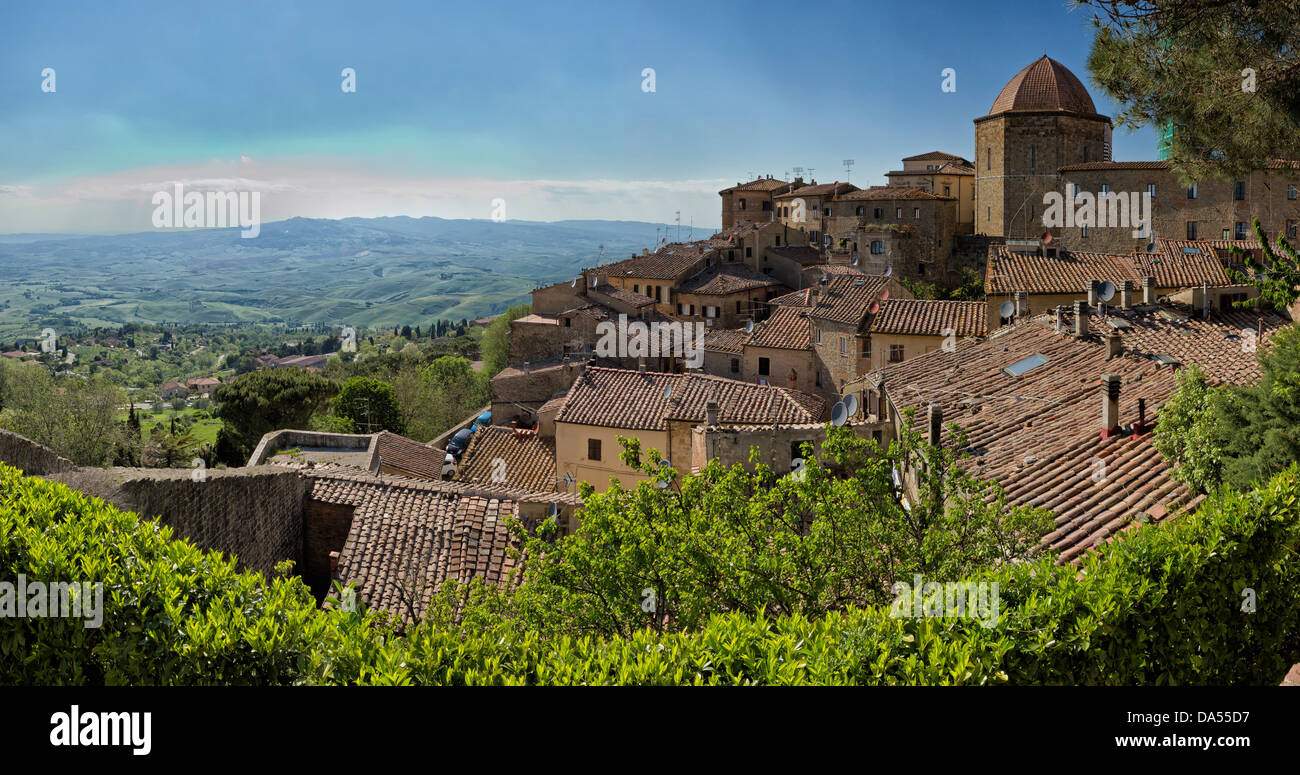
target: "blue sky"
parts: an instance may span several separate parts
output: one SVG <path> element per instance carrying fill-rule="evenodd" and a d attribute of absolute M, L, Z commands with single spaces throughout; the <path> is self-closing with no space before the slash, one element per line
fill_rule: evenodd
<path fill-rule="evenodd" d="M 263 218 L 410 215 L 489 218 L 493 198 L 506 199 L 510 219 L 612 218 L 667 221 L 680 209 L 683 223 L 718 225 L 718 190 L 753 173 L 781 175 L 796 166 L 815 169 L 818 180 L 845 179 L 841 160 L 855 158 L 854 184 L 880 184 L 901 157 L 936 149 L 972 156 L 973 124 L 1012 75 L 1044 52 L 1067 65 L 1088 85 L 1101 113 L 1116 111 L 1087 78 L 1090 20 L 1063 0 L 964 2 L 594 2 L 262 2 L 19 3 L 6 8 L 0 60 L 0 232 L 129 232 L 149 229 L 150 194 L 180 180 L 193 188 L 261 190 Z M 1116 131 L 1115 159 L 1155 159 L 1155 134 Z M 943 93 L 940 71 L 949 66 L 957 71 L 957 92 Z M 356 68 L 356 93 L 340 89 L 344 67 Z M 42 92 L 41 70 L 55 68 L 56 92 Z M 655 92 L 643 92 L 641 71 L 655 68 Z"/>

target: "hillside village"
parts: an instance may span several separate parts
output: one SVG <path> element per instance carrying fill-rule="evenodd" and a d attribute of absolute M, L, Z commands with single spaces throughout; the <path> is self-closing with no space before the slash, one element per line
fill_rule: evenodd
<path fill-rule="evenodd" d="M 973 158 L 935 150 L 905 157 L 883 187 L 761 177 L 720 190 L 721 231 L 704 240 L 659 243 L 654 250 L 585 269 L 571 279 L 532 290 L 530 313 L 510 322 L 509 366 L 491 379 L 491 403 L 427 444 L 392 433 L 336 434 L 289 427 L 266 435 L 242 471 L 271 477 L 296 476 L 303 490 L 291 508 L 302 523 L 302 571 L 319 598 L 336 582 L 355 585 L 368 604 L 418 618 L 411 578 L 432 590 L 448 578 L 504 581 L 514 564 L 507 518 L 533 525 L 554 518 L 563 534 L 581 521 L 581 483 L 603 491 L 614 477 L 626 488 L 649 478 L 619 461 L 621 436 L 658 451 L 683 475 L 712 461 L 751 466 L 751 452 L 779 473 L 796 469 L 804 442 L 818 448 L 832 422 L 883 445 L 898 437 L 905 422 L 916 423 L 933 445 L 949 445 L 952 422 L 967 431 L 965 467 L 1002 485 L 1011 501 L 1050 508 L 1057 526 L 1044 539 L 1067 564 L 1130 526 L 1161 520 L 1200 501 L 1171 471 L 1152 443 L 1155 419 L 1177 386 L 1176 371 L 1196 363 L 1218 384 L 1249 384 L 1260 377 L 1256 356 L 1291 319 L 1262 307 L 1240 308 L 1259 291 L 1231 280 L 1233 246 L 1261 255 L 1245 226 L 1258 217 L 1268 237 L 1297 237 L 1299 165 L 1281 162 L 1240 182 L 1183 187 L 1165 162 L 1111 160 L 1111 125 L 1070 70 L 1045 55 L 1014 75 L 975 123 Z M 1043 194 L 1072 189 L 1076 194 L 1133 191 L 1152 195 L 1152 223 L 1139 237 L 1131 227 L 1042 227 Z M 983 300 L 919 299 L 912 287 L 954 288 L 970 272 L 983 278 Z M 79 477 L 73 466 L 32 454 L 54 473 L 102 495 L 119 485 Z M 329 355 L 269 357 L 262 367 L 320 367 Z M 214 380 L 163 384 L 163 396 L 209 392 Z"/>

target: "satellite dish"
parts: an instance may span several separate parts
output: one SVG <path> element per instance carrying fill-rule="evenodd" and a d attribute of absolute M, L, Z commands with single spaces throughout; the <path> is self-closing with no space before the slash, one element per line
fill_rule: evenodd
<path fill-rule="evenodd" d="M 571 287 L 577 288 L 576 287 L 578 281 L 576 277 L 571 283 Z"/>
<path fill-rule="evenodd" d="M 659 489 L 665 489 L 669 486 L 669 482 L 664 480 L 656 480 L 655 487 Z M 671 462 L 667 459 L 662 459 L 659 465 L 661 469 L 671 468 Z"/>
<path fill-rule="evenodd" d="M 1147 243 L 1146 250 L 1148 252 L 1155 252 L 1156 246 L 1154 242 Z"/>
<path fill-rule="evenodd" d="M 745 331 L 748 335 L 748 333 L 752 333 L 754 326 L 753 320 L 747 320 L 745 324 Z"/>
<path fill-rule="evenodd" d="M 889 299 L 889 292 L 888 287 L 881 292 L 879 299 L 883 301 Z"/>
<path fill-rule="evenodd" d="M 1109 301 L 1115 296 L 1115 287 L 1113 283 L 1109 281 L 1104 281 L 1098 289 L 1098 298 L 1104 302 Z"/>
<path fill-rule="evenodd" d="M 870 305 L 868 310 L 870 314 L 874 315 L 878 313 L 880 308 L 880 304 L 878 300 L 873 300 Z"/>
<path fill-rule="evenodd" d="M 849 416 L 851 417 L 857 414 L 859 407 L 859 401 L 856 394 L 850 394 L 843 399 L 844 405 Z"/>
<path fill-rule="evenodd" d="M 1000 314 L 1002 318 L 1010 318 L 1014 316 L 1015 312 L 1015 305 L 1013 301 L 1006 301 L 1000 305 Z"/>
<path fill-rule="evenodd" d="M 858 257 L 856 254 L 852 257 L 850 265 L 853 266 L 857 266 L 858 262 Z"/>
<path fill-rule="evenodd" d="M 892 264 L 891 266 L 887 266 L 884 271 L 884 277 L 888 277 L 892 275 Z"/>
<path fill-rule="evenodd" d="M 832 410 L 832 424 L 837 427 L 843 426 L 847 421 L 849 415 L 845 406 L 843 403 L 836 403 Z"/>
<path fill-rule="evenodd" d="M 663 397 L 668 400 L 671 396 L 672 390 L 672 385 L 666 385 L 663 391 Z"/>

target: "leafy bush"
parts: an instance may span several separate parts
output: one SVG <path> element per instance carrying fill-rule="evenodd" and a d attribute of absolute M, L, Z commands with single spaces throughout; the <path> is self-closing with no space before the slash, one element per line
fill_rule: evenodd
<path fill-rule="evenodd" d="M 646 628 L 624 638 L 550 637 L 489 617 L 456 628 L 424 622 L 399 639 L 377 613 L 318 610 L 301 579 L 236 571 L 234 560 L 172 539 L 171 531 L 55 484 L 0 466 L 0 577 L 104 583 L 103 627 L 88 630 L 80 619 L 0 618 L 0 682 L 7 684 L 629 684 L 1273 684 L 1300 655 L 1300 467 L 1291 467 L 1255 493 L 1224 492 L 1207 499 L 1198 512 L 1159 527 L 1141 527 L 1074 566 L 1058 567 L 1045 558 L 976 576 L 1000 584 L 1002 619 L 988 630 L 972 619 L 894 618 L 885 607 L 850 608 L 811 619 L 798 614 L 771 618 L 765 613 L 713 615 L 694 632 L 660 634 Z M 1256 612 L 1242 611 L 1243 589 L 1256 593 Z"/>

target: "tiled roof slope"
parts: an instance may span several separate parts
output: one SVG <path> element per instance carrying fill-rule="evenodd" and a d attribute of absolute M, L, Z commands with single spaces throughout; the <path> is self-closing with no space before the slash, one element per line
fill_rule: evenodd
<path fill-rule="evenodd" d="M 1070 251 L 1063 251 L 1056 257 L 1010 251 L 1004 246 L 995 246 L 990 253 L 986 278 L 986 294 L 995 295 L 1023 291 L 1031 293 L 1079 293 L 1087 291 L 1090 280 L 1110 281 L 1117 284 L 1126 279 L 1132 281 L 1135 293 L 1140 293 L 1142 278 L 1153 275 L 1159 288 L 1183 288 L 1198 287 L 1203 283 L 1215 288 L 1231 285 L 1222 263 L 1216 257 L 1203 255 L 1186 255 L 1172 257 L 1164 253 L 1138 253 L 1127 255 Z"/>
<path fill-rule="evenodd" d="M 794 261 L 804 266 L 809 266 L 819 264 L 824 260 L 822 251 L 817 248 L 809 246 L 775 246 L 766 248 L 766 254 L 770 256 L 776 256 Z"/>
<path fill-rule="evenodd" d="M 398 469 L 403 472 L 417 477 L 431 479 L 440 479 L 445 452 L 438 449 L 385 430 L 377 434 L 375 449 L 378 460 L 372 459 L 369 465 L 373 468 L 377 464 Z"/>
<path fill-rule="evenodd" d="M 977 344 L 961 344 L 954 353 L 937 350 L 883 369 L 885 391 L 898 409 L 914 409 L 921 424 L 928 403 L 942 406 L 945 425 L 951 421 L 967 431 L 972 456 L 962 464 L 981 477 L 1000 481 L 1012 503 L 1041 506 L 1054 512 L 1057 527 L 1043 539 L 1066 563 L 1133 523 L 1140 512 L 1157 519 L 1199 502 L 1183 484 L 1176 482 L 1154 447 L 1151 432 L 1100 439 L 1100 376 L 1109 373 L 1121 374 L 1120 424 L 1136 422 L 1138 398 L 1146 398 L 1147 428 L 1154 427 L 1155 413 L 1177 386 L 1173 372 L 1138 357 L 1108 358 L 1101 340 L 1079 341 L 1059 335 L 1035 322 L 1025 322 L 1005 334 Z M 1000 370 L 1035 353 L 1048 357 L 1048 363 L 1013 378 Z M 1092 480 L 1103 464 L 1105 475 L 1099 483 Z"/>
<path fill-rule="evenodd" d="M 963 157 L 935 150 L 934 151 L 908 157 L 905 157 L 901 160 L 905 162 L 912 161 L 950 161 L 967 162 L 967 160 Z"/>
<path fill-rule="evenodd" d="M 815 422 L 821 420 L 826 403 L 819 397 L 782 387 L 766 386 L 699 374 L 673 374 L 589 367 L 572 386 L 556 422 L 642 430 L 666 430 L 668 419 L 704 422 L 706 403 L 711 397 L 719 403 L 719 423 L 792 423 Z"/>
<path fill-rule="evenodd" d="M 746 264 L 729 262 L 714 265 L 704 270 L 679 285 L 678 292 L 705 295 L 725 295 L 760 288 L 780 285 L 779 281 L 754 269 Z"/>
<path fill-rule="evenodd" d="M 539 491 L 550 491 L 555 489 L 556 474 L 554 438 L 542 438 L 533 432 L 517 432 L 512 428 L 501 426 L 489 426 L 480 429 L 473 434 L 455 476 L 457 482 L 488 483 Z M 499 471 L 503 479 L 497 482 L 493 477 Z"/>
<path fill-rule="evenodd" d="M 770 192 L 789 186 L 789 182 L 773 178 L 760 178 L 744 183 L 739 183 L 736 185 L 719 191 L 719 194 L 748 191 Z"/>
<path fill-rule="evenodd" d="M 810 196 L 843 195 L 858 190 L 858 187 L 846 182 L 834 182 L 832 183 L 814 184 L 806 185 L 778 195 L 774 198 L 781 199 Z"/>
<path fill-rule="evenodd" d="M 1166 316 L 1156 307 L 1140 307 L 1126 310 L 1110 308 L 1105 316 L 1093 312 L 1088 315 L 1089 331 L 1100 335 L 1119 333 L 1127 354 L 1149 358 L 1165 355 L 1184 365 L 1197 364 L 1204 369 L 1207 379 L 1213 384 L 1244 384 L 1256 382 L 1262 375 L 1255 354 L 1267 348 L 1277 330 L 1291 324 L 1288 320 L 1270 311 L 1259 313 L 1248 311 L 1215 312 L 1208 318 Z M 1074 316 L 1072 308 L 1063 315 L 1066 332 L 1074 329 Z M 1244 331 L 1254 332 L 1254 351 L 1250 351 L 1250 335 L 1243 335 Z M 1041 316 L 1040 323 L 1048 324 L 1050 316 Z M 1115 327 L 1113 321 L 1120 321 L 1128 326 Z"/>
<path fill-rule="evenodd" d="M 986 334 L 987 307 L 985 302 L 906 299 L 887 299 L 881 303 L 879 313 L 872 318 L 870 331 L 874 333 L 887 333 L 905 335 L 944 335 L 947 330 L 960 337 L 982 336 Z"/>
<path fill-rule="evenodd" d="M 808 349 L 811 345 L 810 331 L 806 307 L 782 306 L 773 309 L 768 318 L 756 324 L 753 331 L 744 341 L 744 346 L 767 347 L 785 349 Z"/>
<path fill-rule="evenodd" d="M 944 175 L 953 175 L 972 176 L 976 174 L 973 167 L 955 163 L 946 163 L 932 170 L 897 170 L 886 172 L 887 177 L 921 176 Z"/>
<path fill-rule="evenodd" d="M 808 310 L 811 317 L 849 324 L 860 322 L 866 314 L 871 303 L 880 297 L 888 282 L 888 278 L 883 275 L 861 275 L 846 275 L 829 278 L 825 284 L 819 284 L 815 304 Z"/>
<path fill-rule="evenodd" d="M 724 352 L 739 353 L 743 352 L 743 346 L 748 334 L 742 329 L 708 329 L 705 336 L 705 349 Z"/>
<path fill-rule="evenodd" d="M 988 115 L 1017 111 L 1057 111 L 1087 115 L 1096 115 L 1096 108 L 1087 90 L 1079 79 L 1064 65 L 1044 55 L 1021 70 L 1005 85 L 992 104 Z"/>
<path fill-rule="evenodd" d="M 509 577 L 517 562 L 507 520 L 518 519 L 518 508 L 514 501 L 423 491 L 397 486 L 377 488 L 355 508 L 349 534 L 340 553 L 336 575 L 341 583 L 357 585 L 359 597 L 369 606 L 386 609 L 405 620 L 422 617 L 430 596 L 448 580 L 468 581 L 478 577 L 491 584 L 518 583 L 518 575 Z"/>
<path fill-rule="evenodd" d="M 885 186 L 858 190 L 838 197 L 843 201 L 908 200 L 951 200 L 955 197 L 937 195 L 919 188 L 896 186 Z"/>
<path fill-rule="evenodd" d="M 706 254 L 715 252 L 719 246 L 710 239 L 687 243 L 670 243 L 647 255 L 637 256 L 603 265 L 590 270 L 601 279 L 617 276 L 622 277 L 675 280 L 703 266 Z"/>

